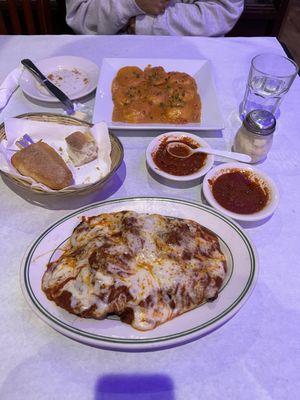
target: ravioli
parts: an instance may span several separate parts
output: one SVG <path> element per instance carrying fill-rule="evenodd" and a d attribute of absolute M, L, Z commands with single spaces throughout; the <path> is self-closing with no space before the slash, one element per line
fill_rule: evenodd
<path fill-rule="evenodd" d="M 218 238 L 213 233 L 192 220 L 173 218 L 155 214 L 141 214 L 131 211 L 101 214 L 90 218 L 83 217 L 82 221 L 74 230 L 61 256 L 55 261 L 48 264 L 42 279 L 42 288 L 48 299 L 70 312 L 81 317 L 103 319 L 109 314 L 119 315 L 121 320 L 142 331 L 149 330 L 177 316 L 198 306 L 207 300 L 212 300 L 216 298 L 226 275 L 226 259 L 220 248 Z"/>
<path fill-rule="evenodd" d="M 112 120 L 117 122 L 138 123 L 166 123 L 183 124 L 187 123 L 200 122 L 201 112 L 201 103 L 195 80 L 189 74 L 178 72 L 166 72 L 162 66 L 155 67 L 147 66 L 144 71 L 138 67 L 128 66 L 120 69 L 117 74 L 112 83 L 112 97 L 114 104 Z"/>

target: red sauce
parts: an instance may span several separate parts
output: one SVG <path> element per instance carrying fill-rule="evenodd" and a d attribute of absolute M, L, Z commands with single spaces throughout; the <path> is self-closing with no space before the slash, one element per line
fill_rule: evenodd
<path fill-rule="evenodd" d="M 241 214 L 251 214 L 262 210 L 267 204 L 269 197 L 269 192 L 247 171 L 232 170 L 234 171 L 225 173 L 221 175 L 213 181 L 208 182 L 212 185 L 212 193 L 217 202 L 223 207 L 230 211 Z"/>
<path fill-rule="evenodd" d="M 181 157 L 186 157 L 190 156 L 191 153 L 188 148 L 185 147 L 179 144 L 183 142 L 176 142 L 172 149 L 171 153 L 176 156 Z"/>
<path fill-rule="evenodd" d="M 198 171 L 202 168 L 206 161 L 207 155 L 199 153 L 186 158 L 179 158 L 170 154 L 167 150 L 167 144 L 171 142 L 180 142 L 188 145 L 193 149 L 198 148 L 199 144 L 187 137 L 181 137 L 176 140 L 171 141 L 168 137 L 165 137 L 160 143 L 156 151 L 152 153 L 152 157 L 154 162 L 160 170 L 173 175 L 178 176 L 184 176 L 192 174 Z M 179 146 L 178 147 L 178 155 L 185 155 L 186 150 Z M 176 154 L 175 152 L 172 149 L 172 152 Z"/>

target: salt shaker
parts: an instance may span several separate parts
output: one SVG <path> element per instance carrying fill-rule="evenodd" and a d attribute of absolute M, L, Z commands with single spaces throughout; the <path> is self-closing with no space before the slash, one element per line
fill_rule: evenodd
<path fill-rule="evenodd" d="M 265 110 L 253 110 L 247 114 L 240 128 L 237 133 L 234 141 L 233 150 L 237 152 L 248 154 L 252 159 L 252 163 L 255 163 L 265 159 L 272 145 L 273 135 L 276 125 L 276 120 L 272 113 Z"/>

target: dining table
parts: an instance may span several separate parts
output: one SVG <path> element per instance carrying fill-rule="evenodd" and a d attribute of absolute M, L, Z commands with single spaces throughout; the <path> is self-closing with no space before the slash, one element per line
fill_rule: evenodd
<path fill-rule="evenodd" d="M 201 179 L 195 182 L 171 182 L 158 177 L 147 169 L 145 158 L 146 147 L 159 132 L 155 130 L 140 131 L 124 130 L 115 132 L 124 146 L 124 160 L 115 174 L 103 187 L 85 195 L 61 197 L 39 195 L 15 185 L 3 175 L 0 181 L 0 230 L 1 234 L 0 317 L 0 400 L 7 400 L 130 400 L 254 400 L 294 400 L 300 397 L 300 248 L 299 244 L 300 220 L 300 80 L 298 75 L 279 108 L 273 144 L 266 160 L 257 165 L 258 169 L 266 173 L 273 179 L 279 190 L 279 205 L 273 215 L 265 220 L 254 222 L 237 222 L 250 238 L 256 249 L 259 261 L 259 273 L 256 285 L 246 304 L 226 323 L 208 334 L 190 342 L 156 351 L 115 351 L 88 346 L 62 335 L 38 318 L 24 299 L 20 286 L 19 271 L 24 254 L 37 235 L 61 217 L 88 204 L 121 198 L 145 196 L 187 200 L 199 204 L 204 202 Z M 25 57 L 35 61 L 56 56 L 77 56 L 89 59 L 101 68 L 103 58 L 144 58 L 173 60 L 174 70 L 180 60 L 210 60 L 217 95 L 225 126 L 223 130 L 194 132 L 217 149 L 230 150 L 236 133 L 240 126 L 239 107 L 244 95 L 251 59 L 259 53 L 286 54 L 278 39 L 271 37 L 223 37 L 219 38 L 121 35 L 113 36 L 79 35 L 17 36 L 0 36 L 0 83 Z M 0 122 L 23 113 L 46 112 L 62 114 L 63 110 L 58 104 L 47 104 L 31 99 L 18 88 L 0 114 Z M 96 98 L 94 93 L 83 100 L 92 109 Z M 93 122 L 99 122 L 95 108 Z"/>

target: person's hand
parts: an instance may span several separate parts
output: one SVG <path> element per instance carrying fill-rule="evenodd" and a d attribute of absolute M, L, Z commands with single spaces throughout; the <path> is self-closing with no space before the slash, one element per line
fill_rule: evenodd
<path fill-rule="evenodd" d="M 128 23 L 127 32 L 129 34 L 135 34 L 135 27 L 136 17 L 131 17 Z"/>
<path fill-rule="evenodd" d="M 170 0 L 135 0 L 137 5 L 147 14 L 154 15 L 158 15 L 164 13 L 165 10 Z"/>

